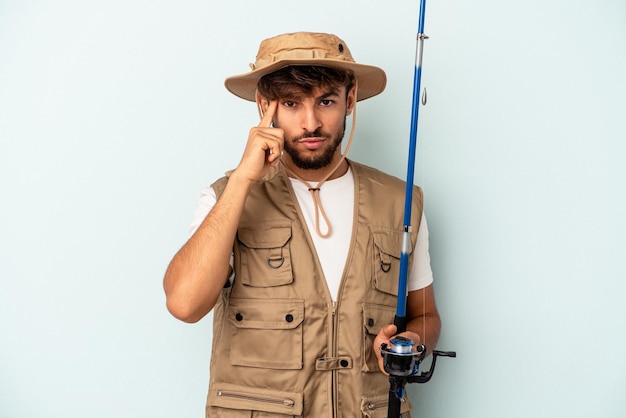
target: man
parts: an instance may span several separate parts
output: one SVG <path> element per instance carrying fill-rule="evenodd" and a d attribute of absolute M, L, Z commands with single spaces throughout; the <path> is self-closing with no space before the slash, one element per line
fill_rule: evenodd
<path fill-rule="evenodd" d="M 197 322 L 214 308 L 214 326 L 207 417 L 285 416 L 328 417 L 386 417 L 389 382 L 383 371 L 379 347 L 397 332 L 393 323 L 396 301 L 405 186 L 403 181 L 345 158 L 340 149 L 347 117 L 355 111 L 356 102 L 383 92 L 387 80 L 381 68 L 355 63 L 346 44 L 334 35 L 314 33 L 294 33 L 263 40 L 251 72 L 226 79 L 226 87 L 237 96 L 257 103 L 262 118 L 258 126 L 251 129 L 239 166 L 204 191 L 190 238 L 170 262 L 164 281 L 168 309 L 176 317 L 187 322 Z M 433 349 L 441 327 L 433 292 L 421 190 L 415 186 L 411 241 L 412 259 L 407 306 L 407 338 Z M 403 416 L 409 416 L 410 402 L 403 402 Z"/>

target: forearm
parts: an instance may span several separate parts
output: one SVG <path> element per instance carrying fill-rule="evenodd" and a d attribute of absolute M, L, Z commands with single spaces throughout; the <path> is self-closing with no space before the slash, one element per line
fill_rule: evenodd
<path fill-rule="evenodd" d="M 441 326 L 440 316 L 436 307 L 433 287 L 431 285 L 423 289 L 417 291 L 409 292 L 407 303 L 407 315 L 409 319 L 406 327 L 407 331 L 412 334 L 412 338 L 416 344 L 425 344 L 428 356 L 436 346 L 439 337 Z"/>
<path fill-rule="evenodd" d="M 176 317 L 186 322 L 196 322 L 206 315 L 213 307 L 230 273 L 229 262 L 238 224 L 251 182 L 239 178 L 233 173 L 223 193 L 197 230 L 172 259 L 165 274 L 164 283 L 168 310 Z"/>
<path fill-rule="evenodd" d="M 423 316 L 416 317 L 407 323 L 407 332 L 411 334 L 410 337 L 419 344 L 424 344 L 427 350 L 426 355 L 428 355 L 435 349 L 439 335 L 441 326 L 441 322 L 438 314 L 434 314 L 430 313 Z"/>

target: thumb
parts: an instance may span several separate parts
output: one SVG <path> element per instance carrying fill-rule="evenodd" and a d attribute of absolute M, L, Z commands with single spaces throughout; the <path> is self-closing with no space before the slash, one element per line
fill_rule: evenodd
<path fill-rule="evenodd" d="M 397 334 L 397 329 L 396 325 L 390 324 L 381 328 L 380 334 L 386 339 L 388 340 L 392 337 Z"/>
<path fill-rule="evenodd" d="M 382 327 L 379 332 L 375 338 L 374 343 L 377 353 L 383 342 L 389 344 L 391 338 L 395 335 L 397 331 L 397 327 L 393 324 L 389 324 Z"/>
<path fill-rule="evenodd" d="M 380 351 L 382 343 L 390 344 L 390 339 L 397 333 L 397 328 L 394 324 L 390 324 L 382 327 L 377 335 L 374 340 L 374 346 L 373 348 L 378 361 L 378 365 L 381 372 L 388 374 L 384 369 L 384 361 L 382 355 Z"/>

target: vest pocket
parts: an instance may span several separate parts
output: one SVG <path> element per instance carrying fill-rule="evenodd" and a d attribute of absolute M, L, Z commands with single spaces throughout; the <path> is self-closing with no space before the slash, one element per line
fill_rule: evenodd
<path fill-rule="evenodd" d="M 247 299 L 231 298 L 228 310 L 228 318 L 232 331 L 232 337 L 230 345 L 230 360 L 232 365 L 275 369 L 301 369 L 303 365 L 303 337 L 302 324 L 304 317 L 304 301 L 297 299 Z"/>
<path fill-rule="evenodd" d="M 375 350 L 379 350 L 379 347 L 373 348 L 375 338 L 383 326 L 393 323 L 395 314 L 395 308 L 383 305 L 367 304 L 363 304 L 363 334 L 362 357 L 363 361 L 362 366 L 362 371 L 367 372 L 380 372 L 380 370 Z"/>
<path fill-rule="evenodd" d="M 214 382 L 211 386 L 209 393 L 208 404 L 211 410 L 211 416 L 227 418 L 232 417 L 301 417 L 303 412 L 303 393 L 272 390 L 218 382 Z"/>
<path fill-rule="evenodd" d="M 237 274 L 237 280 L 246 285 L 256 287 L 270 287 L 288 284 L 293 281 L 290 250 L 291 224 L 275 223 L 258 223 L 242 226 L 238 229 L 237 238 L 240 244 L 239 267 Z"/>
<path fill-rule="evenodd" d="M 400 266 L 400 259 L 402 247 L 402 232 L 391 228 L 371 226 L 370 228 L 372 240 L 372 284 L 374 288 L 385 293 L 397 296 L 398 288 L 398 281 Z M 409 252 L 413 251 L 412 244 Z"/>
<path fill-rule="evenodd" d="M 361 417 L 372 418 L 388 418 L 388 398 L 389 394 L 385 393 L 384 395 L 366 396 L 362 397 L 361 406 Z M 405 396 L 400 408 L 401 418 L 410 418 L 410 411 L 413 407 L 406 396 Z"/>

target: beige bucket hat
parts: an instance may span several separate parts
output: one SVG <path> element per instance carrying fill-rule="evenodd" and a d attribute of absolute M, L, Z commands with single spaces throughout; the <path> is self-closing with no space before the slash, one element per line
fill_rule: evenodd
<path fill-rule="evenodd" d="M 247 73 L 230 77 L 225 80 L 225 86 L 232 93 L 246 100 L 255 101 L 255 93 L 259 79 L 263 76 L 285 67 L 295 65 L 317 65 L 353 71 L 358 83 L 357 101 L 363 100 L 381 93 L 386 85 L 386 73 L 378 67 L 356 63 L 344 41 L 335 35 L 323 33 L 303 32 L 298 32 L 279 35 L 262 41 L 257 54 L 255 63 L 250 65 L 252 71 Z"/>

